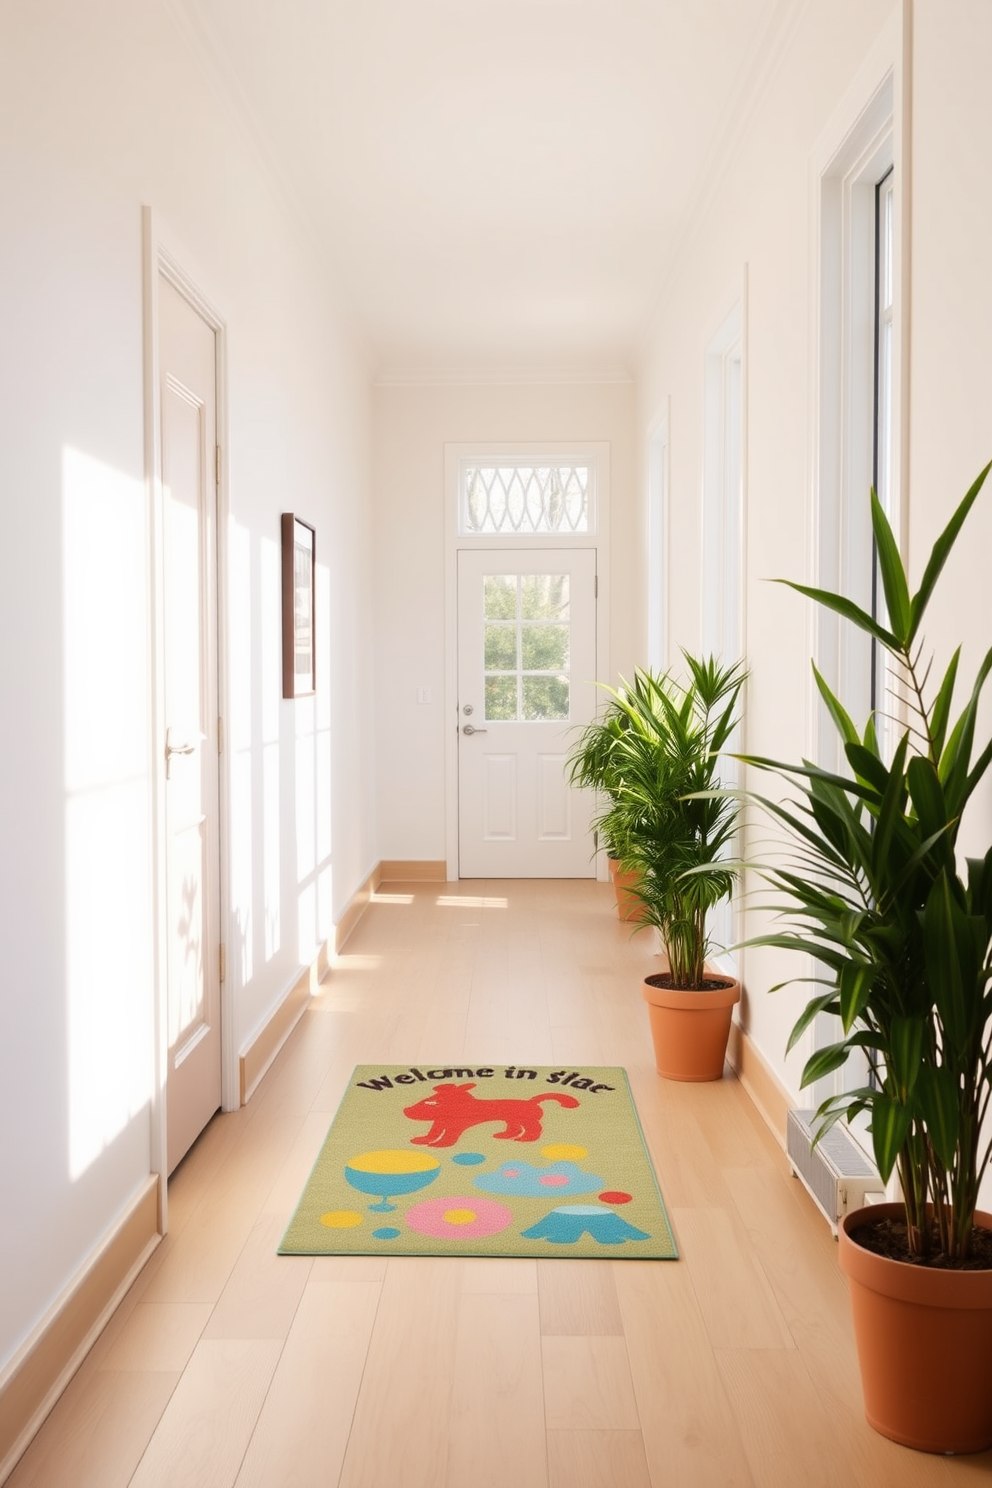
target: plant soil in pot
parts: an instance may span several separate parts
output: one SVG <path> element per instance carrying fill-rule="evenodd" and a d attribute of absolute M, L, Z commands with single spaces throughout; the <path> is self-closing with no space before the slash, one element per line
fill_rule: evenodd
<path fill-rule="evenodd" d="M 979 1452 L 992 1446 L 992 1269 L 967 1269 L 925 1265 L 890 1259 L 858 1244 L 851 1235 L 875 1222 L 904 1218 L 903 1204 L 882 1204 L 850 1212 L 839 1225 L 839 1260 L 848 1280 L 868 1424 L 886 1437 L 918 1450 L 944 1454 Z M 978 1210 L 974 1221 L 981 1229 L 992 1230 L 992 1215 Z"/>
<path fill-rule="evenodd" d="M 672 987 L 670 973 L 659 973 L 644 978 L 642 994 L 648 1006 L 657 1072 L 667 1079 L 691 1082 L 714 1081 L 722 1078 L 733 1009 L 740 998 L 740 983 L 716 974 L 704 976 L 702 990 L 682 990 Z"/>

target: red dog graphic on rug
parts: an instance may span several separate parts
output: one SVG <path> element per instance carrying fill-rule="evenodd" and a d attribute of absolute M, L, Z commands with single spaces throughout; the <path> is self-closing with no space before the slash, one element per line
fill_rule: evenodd
<path fill-rule="evenodd" d="M 493 1133 L 493 1138 L 530 1142 L 540 1140 L 542 1133 L 542 1112 L 540 1102 L 552 1100 L 567 1108 L 579 1107 L 580 1102 L 574 1097 L 552 1093 L 522 1099 L 482 1100 L 469 1093 L 476 1088 L 474 1082 L 460 1084 L 441 1084 L 434 1087 L 434 1094 L 404 1109 L 404 1114 L 412 1120 L 430 1120 L 433 1124 L 428 1132 L 410 1139 L 411 1143 L 445 1147 L 453 1145 L 466 1130 L 476 1125 L 498 1121 L 505 1122 L 504 1129 Z"/>

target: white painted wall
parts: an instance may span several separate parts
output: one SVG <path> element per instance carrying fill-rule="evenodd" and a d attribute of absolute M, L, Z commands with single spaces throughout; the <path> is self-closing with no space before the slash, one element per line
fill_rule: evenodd
<path fill-rule="evenodd" d="M 987 351 L 992 327 L 992 279 L 987 248 L 992 230 L 992 180 L 988 166 L 992 127 L 992 99 L 981 81 L 983 59 L 992 44 L 992 10 L 980 0 L 968 0 L 949 8 L 934 0 L 916 0 L 913 101 L 914 135 L 910 457 L 911 465 L 909 548 L 913 576 L 918 580 L 933 542 L 954 506 L 992 455 L 992 362 Z M 928 629 L 934 651 L 945 665 L 956 645 L 963 644 L 961 677 L 971 684 L 979 663 L 992 644 L 992 592 L 989 575 L 992 552 L 992 482 L 987 482 L 942 581 Z M 992 783 L 987 780 L 962 828 L 961 845 L 967 853 L 985 854 L 992 839 Z M 985 738 L 992 732 L 992 705 L 986 706 L 982 722 Z"/>
<path fill-rule="evenodd" d="M 390 385 L 375 387 L 373 398 L 374 493 L 377 570 L 376 613 L 377 692 L 376 711 L 378 832 L 381 859 L 445 859 L 444 725 L 444 447 L 447 442 L 608 441 L 610 445 L 612 524 L 610 535 L 614 576 L 610 674 L 629 672 L 644 653 L 640 632 L 643 545 L 634 493 L 634 384 L 578 384 Z M 419 686 L 431 687 L 433 702 L 429 706 L 416 703 Z"/>
<path fill-rule="evenodd" d="M 371 524 L 368 485 L 369 416 L 366 367 L 305 236 L 160 0 L 42 0 L 0 11 L 0 326 L 0 487 L 4 526 L 0 555 L 0 684 L 6 704 L 0 775 L 0 911 L 3 927 L 3 1033 L 0 1039 L 0 1368 L 74 1274 L 150 1170 L 150 1102 L 153 1076 L 150 833 L 152 767 L 147 508 L 143 482 L 141 203 L 151 203 L 229 326 L 230 634 L 233 877 L 229 952 L 239 1049 L 280 997 L 374 861 L 371 737 Z M 278 583 L 279 511 L 293 509 L 317 526 L 321 684 L 316 706 L 281 701 Z"/>
<path fill-rule="evenodd" d="M 981 468 L 992 458 L 992 364 L 987 353 L 992 327 L 992 287 L 987 248 L 992 228 L 992 181 L 987 164 L 992 136 L 992 102 L 981 64 L 992 48 L 992 10 L 980 0 L 968 0 L 949 8 L 934 0 L 914 0 L 913 193 L 909 550 L 912 576 L 918 581 L 935 537 Z M 942 667 L 958 644 L 962 645 L 961 677 L 969 689 L 982 658 L 992 645 L 992 593 L 989 576 L 992 547 L 992 485 L 988 480 L 944 575 L 928 628 L 928 639 Z M 964 853 L 984 856 L 992 842 L 992 781 L 986 778 L 965 818 L 959 840 Z M 986 701 L 980 720 L 979 741 L 992 735 L 992 702 Z M 978 1200 L 986 1211 L 992 1206 L 992 1173 L 987 1173 Z"/>
<path fill-rule="evenodd" d="M 746 746 L 751 752 L 798 760 L 807 746 L 812 606 L 766 578 L 808 579 L 812 515 L 813 258 L 809 244 L 811 165 L 823 132 L 886 26 L 894 23 L 896 56 L 903 8 L 884 1 L 842 0 L 803 9 L 786 53 L 765 88 L 694 225 L 647 340 L 639 385 L 638 453 L 645 471 L 650 423 L 670 399 L 671 626 L 673 647 L 699 645 L 698 584 L 703 436 L 703 358 L 707 343 L 747 265 L 747 648 L 750 667 Z M 949 8 L 938 0 L 915 0 L 905 8 L 912 28 L 912 172 L 896 188 L 911 193 L 911 268 L 909 466 L 903 490 L 911 570 L 918 580 L 934 538 L 982 465 L 992 457 L 992 369 L 986 349 L 992 327 L 992 290 L 986 248 L 992 224 L 992 187 L 987 166 L 992 110 L 981 67 L 992 40 L 992 11 L 980 0 Z M 943 663 L 961 640 L 968 679 L 992 642 L 987 559 L 992 549 L 992 488 L 971 517 L 968 535 L 947 571 L 929 635 Z M 794 968 L 777 952 L 747 950 L 742 1020 L 762 1054 L 796 1098 L 803 1052 L 783 1057 L 788 1031 L 807 997 L 803 986 L 765 995 Z M 992 838 L 991 784 L 975 803 L 962 835 L 970 851 L 984 851 Z M 769 778 L 751 775 L 753 786 L 768 789 Z M 746 929 L 754 934 L 761 919 L 752 913 Z"/>
<path fill-rule="evenodd" d="M 889 0 L 839 0 L 834 4 L 802 7 L 787 48 L 746 117 L 737 122 L 730 151 L 683 243 L 675 270 L 646 341 L 639 385 L 638 440 L 642 497 L 647 485 L 648 430 L 669 399 L 670 654 L 700 647 L 700 554 L 705 350 L 746 278 L 745 330 L 747 547 L 745 565 L 746 647 L 751 673 L 747 697 L 745 746 L 751 752 L 798 760 L 806 750 L 810 669 L 809 607 L 803 599 L 765 580 L 780 576 L 807 580 L 810 530 L 810 391 L 811 385 L 810 158 L 820 136 L 893 8 Z M 788 1033 L 805 1000 L 802 986 L 767 997 L 766 990 L 790 971 L 773 951 L 744 952 L 745 995 L 740 1016 L 760 1051 L 793 1094 L 798 1093 L 801 1057 L 783 1058 Z M 757 931 L 752 917 L 744 933 Z M 767 778 L 750 782 L 767 789 Z"/>

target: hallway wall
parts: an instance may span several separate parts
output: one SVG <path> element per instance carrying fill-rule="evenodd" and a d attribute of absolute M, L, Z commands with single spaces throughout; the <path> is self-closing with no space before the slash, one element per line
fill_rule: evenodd
<path fill-rule="evenodd" d="M 992 141 L 992 103 L 982 63 L 992 45 L 992 9 L 981 0 L 964 0 L 950 8 L 935 0 L 914 0 L 911 390 L 909 420 L 910 468 L 908 543 L 913 575 L 918 581 L 933 542 L 957 502 L 992 455 L 992 361 L 988 350 L 992 324 L 992 274 L 989 267 L 989 244 L 992 233 L 992 177 L 988 168 Z M 992 643 L 992 606 L 988 561 L 992 550 L 992 480 L 991 476 L 942 580 L 930 617 L 927 635 L 937 656 L 946 659 L 962 644 L 961 677 L 971 679 Z M 992 841 L 992 782 L 987 778 L 974 800 L 959 840 L 965 853 L 985 853 Z M 985 703 L 977 737 L 992 736 L 992 700 Z"/>
<path fill-rule="evenodd" d="M 611 559 L 614 577 L 609 674 L 628 671 L 641 656 L 638 629 L 642 609 L 635 481 L 633 384 L 506 384 L 404 384 L 376 386 L 373 395 L 374 495 L 377 565 L 376 626 L 377 676 L 377 809 L 382 859 L 445 859 L 444 698 L 445 620 L 444 445 L 451 442 L 606 441 L 611 445 Z M 417 705 L 417 688 L 431 686 L 432 705 Z"/>
<path fill-rule="evenodd" d="M 0 199 L 2 366 L 0 468 L 4 529 L 0 550 L 0 679 L 6 704 L 0 777 L 0 911 L 4 932 L 4 1027 L 0 1045 L 0 1370 L 148 1177 L 153 1066 L 152 788 L 162 743 L 150 737 L 149 512 L 144 486 L 141 203 L 150 203 L 190 271 L 228 324 L 230 629 L 228 746 L 232 785 L 232 885 L 226 933 L 239 1050 L 333 929 L 333 920 L 373 863 L 371 720 L 371 526 L 368 493 L 368 381 L 362 347 L 329 291 L 321 264 L 206 68 L 181 35 L 164 0 L 44 0 L 4 8 L 0 20 Z M 293 509 L 317 527 L 320 686 L 316 703 L 284 703 L 280 691 L 279 512 Z"/>
<path fill-rule="evenodd" d="M 911 157 L 896 186 L 898 200 L 910 192 L 910 383 L 903 415 L 910 459 L 901 484 L 910 564 L 917 581 L 934 538 L 992 450 L 992 371 L 986 351 L 992 308 L 986 249 L 992 222 L 992 185 L 987 168 L 992 110 L 979 70 L 992 40 L 992 12 L 978 0 L 949 9 L 938 1 L 838 0 L 837 4 L 804 6 L 785 50 L 710 187 L 704 210 L 688 235 L 646 344 L 639 389 L 638 438 L 644 488 L 649 425 L 670 398 L 671 522 L 670 594 L 672 645 L 700 645 L 700 495 L 703 479 L 703 368 L 706 346 L 746 271 L 746 648 L 750 669 L 746 746 L 751 752 L 792 760 L 810 753 L 812 608 L 803 598 L 767 580 L 778 577 L 816 583 L 811 564 L 814 519 L 816 286 L 811 238 L 820 148 L 887 25 L 893 42 L 882 47 L 900 69 L 904 14 L 910 51 Z M 946 575 L 928 635 L 944 665 L 957 642 L 965 641 L 964 674 L 970 675 L 992 640 L 986 571 L 992 533 L 992 486 L 972 515 L 966 539 Z M 796 1102 L 804 1048 L 785 1058 L 787 1036 L 808 995 L 803 985 L 765 995 L 797 967 L 779 952 L 745 951 L 746 994 L 740 1016 L 755 1045 Z M 965 825 L 963 841 L 984 848 L 992 837 L 992 791 L 986 788 Z M 747 846 L 762 850 L 768 827 L 756 825 Z M 746 888 L 759 903 L 762 887 L 752 876 Z M 766 789 L 769 777 L 753 776 L 754 788 Z"/>

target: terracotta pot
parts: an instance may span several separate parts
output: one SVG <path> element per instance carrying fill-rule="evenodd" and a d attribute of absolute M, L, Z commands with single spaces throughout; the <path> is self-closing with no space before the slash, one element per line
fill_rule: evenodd
<path fill-rule="evenodd" d="M 618 860 L 611 858 L 607 861 L 615 894 L 618 916 L 621 920 L 633 922 L 643 921 L 645 917 L 645 908 L 642 901 L 632 890 L 639 880 L 639 875 L 634 871 L 622 872 Z"/>
<path fill-rule="evenodd" d="M 734 1006 L 740 999 L 740 984 L 714 972 L 704 977 L 708 987 L 701 991 L 681 991 L 662 984 L 665 975 L 657 974 L 643 979 L 642 994 L 648 1005 L 657 1071 L 666 1078 L 681 1081 L 711 1081 L 721 1079 Z"/>
<path fill-rule="evenodd" d="M 874 1217 L 902 1216 L 902 1204 L 882 1204 L 853 1211 L 842 1219 L 838 1228 L 839 1261 L 848 1278 L 867 1422 L 879 1433 L 910 1448 L 943 1454 L 978 1452 L 992 1446 L 992 1271 L 943 1270 L 917 1266 L 876 1255 L 849 1239 L 849 1231 Z M 975 1223 L 992 1229 L 992 1214 L 976 1212 Z"/>

